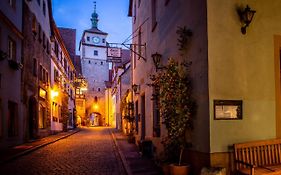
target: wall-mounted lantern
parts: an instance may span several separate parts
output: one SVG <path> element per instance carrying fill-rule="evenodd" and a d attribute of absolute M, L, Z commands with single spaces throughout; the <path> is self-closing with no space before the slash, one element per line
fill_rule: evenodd
<path fill-rule="evenodd" d="M 242 34 L 246 34 L 246 28 L 248 27 L 252 20 L 254 16 L 254 15 L 256 12 L 257 11 L 253 10 L 247 5 L 245 9 L 243 10 L 238 10 L 238 15 L 239 13 L 240 19 L 241 20 L 243 27 L 242 25 L 241 30 Z"/>
<path fill-rule="evenodd" d="M 157 71 L 162 69 L 166 67 L 160 65 L 161 59 L 162 59 L 162 55 L 157 52 L 151 55 L 152 59 L 153 57 L 153 61 L 156 71 L 157 73 Z"/>
<path fill-rule="evenodd" d="M 140 85 L 134 84 L 132 85 L 132 89 L 135 94 L 139 94 L 140 92 Z"/>

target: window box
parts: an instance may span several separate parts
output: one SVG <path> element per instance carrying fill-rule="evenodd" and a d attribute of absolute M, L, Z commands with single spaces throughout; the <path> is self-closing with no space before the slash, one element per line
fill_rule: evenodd
<path fill-rule="evenodd" d="M 17 62 L 16 60 L 10 60 L 12 59 L 8 60 L 9 66 L 13 69 L 17 70 L 22 69 L 23 65 L 22 64 Z"/>

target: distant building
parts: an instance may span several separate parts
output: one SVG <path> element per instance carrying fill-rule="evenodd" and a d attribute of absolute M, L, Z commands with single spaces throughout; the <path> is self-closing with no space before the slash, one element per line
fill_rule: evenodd
<path fill-rule="evenodd" d="M 88 88 L 86 94 L 87 103 L 86 104 L 87 117 L 91 117 L 91 125 L 105 125 L 105 118 L 106 114 L 105 110 L 105 94 L 106 86 L 105 82 L 109 81 L 109 64 L 107 61 L 107 45 L 106 38 L 108 34 L 98 29 L 98 15 L 95 9 L 92 15 L 91 22 L 92 20 L 92 27 L 89 29 L 83 32 L 79 47 L 80 51 L 81 65 L 83 75 L 86 79 L 88 83 Z"/>
<path fill-rule="evenodd" d="M 117 129 L 122 129 L 122 111 L 121 107 L 122 101 L 125 97 L 126 95 L 124 94 L 128 94 L 127 91 L 131 89 L 131 68 L 130 55 L 130 51 L 128 50 L 122 49 L 122 54 L 121 61 L 118 63 L 113 63 L 112 66 L 112 82 L 111 89 L 112 105 L 113 111 L 112 111 L 114 127 L 115 125 Z"/>
<path fill-rule="evenodd" d="M 23 64 L 22 56 L 22 52 L 23 48 L 22 44 L 23 40 L 22 27 L 23 26 L 22 19 L 22 15 L 23 1 L 0 1 L 0 148 L 14 145 L 22 143 L 25 137 L 26 126 L 23 111 L 24 113 L 22 102 L 21 83 L 22 77 L 22 62 Z"/>

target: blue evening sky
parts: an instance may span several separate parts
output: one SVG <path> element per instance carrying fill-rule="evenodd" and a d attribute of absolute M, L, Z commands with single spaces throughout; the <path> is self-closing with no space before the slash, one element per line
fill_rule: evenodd
<path fill-rule="evenodd" d="M 97 5 L 97 12 L 99 16 L 98 28 L 103 31 L 108 33 L 107 42 L 112 43 L 122 43 L 131 33 L 131 18 L 127 16 L 129 4 L 129 0 L 95 0 Z M 91 23 L 90 19 L 92 14 L 94 10 L 94 0 L 52 0 L 53 6 L 53 15 L 55 20 L 58 27 L 63 27 L 72 28 L 76 29 L 76 53 L 79 53 L 78 48 L 81 38 L 83 30 L 91 28 Z"/>

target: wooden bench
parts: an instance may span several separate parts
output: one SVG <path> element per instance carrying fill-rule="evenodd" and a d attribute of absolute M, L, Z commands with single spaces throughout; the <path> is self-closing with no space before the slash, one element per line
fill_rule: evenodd
<path fill-rule="evenodd" d="M 272 139 L 270 140 L 256 141 L 244 143 L 234 144 L 234 153 L 236 170 L 237 174 L 258 175 L 281 175 L 281 139 Z"/>

